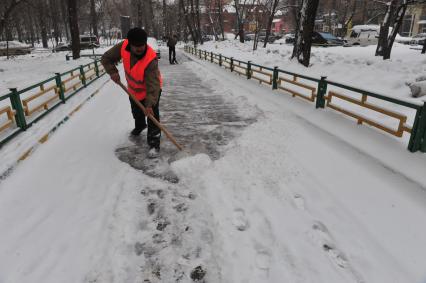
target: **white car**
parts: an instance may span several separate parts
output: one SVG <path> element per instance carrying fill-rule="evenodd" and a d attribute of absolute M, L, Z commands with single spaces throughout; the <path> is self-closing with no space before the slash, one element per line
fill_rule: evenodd
<path fill-rule="evenodd" d="M 426 39 L 426 33 L 420 33 L 416 35 L 412 38 L 412 39 L 410 43 L 412 45 L 423 45 Z"/>
<path fill-rule="evenodd" d="M 147 44 L 153 48 L 157 55 L 157 58 L 160 59 L 161 57 L 161 55 L 158 43 L 156 39 L 152 37 L 148 37 L 147 42 Z"/>
<path fill-rule="evenodd" d="M 343 46 L 361 46 L 376 45 L 378 42 L 378 38 L 379 34 L 380 26 L 376 25 L 355 25 L 357 26 L 353 26 L 348 37 L 345 37 L 345 45 Z"/>

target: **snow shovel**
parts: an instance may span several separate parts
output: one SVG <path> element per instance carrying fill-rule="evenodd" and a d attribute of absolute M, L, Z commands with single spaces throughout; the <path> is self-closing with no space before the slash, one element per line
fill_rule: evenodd
<path fill-rule="evenodd" d="M 150 114 L 149 113 L 148 117 L 153 123 L 163 131 L 169 140 L 181 151 L 183 151 L 183 147 L 177 143 L 171 133 L 169 133 L 167 129 L 157 120 Z M 117 83 L 121 86 L 121 87 L 129 96 L 138 106 L 146 115 L 146 108 L 136 99 L 134 95 L 129 92 L 129 90 L 120 82 Z"/>

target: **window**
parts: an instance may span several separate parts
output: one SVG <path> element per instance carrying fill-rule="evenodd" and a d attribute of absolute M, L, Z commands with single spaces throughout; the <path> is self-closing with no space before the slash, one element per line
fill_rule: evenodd
<path fill-rule="evenodd" d="M 421 24 L 419 24 L 419 33 L 426 33 L 426 23 L 422 23 L 425 22 L 426 22 L 426 15 L 423 15 L 420 20 Z"/>
<path fill-rule="evenodd" d="M 403 36 L 410 36 L 412 32 L 412 24 L 414 17 L 414 15 L 405 15 L 403 20 L 402 25 L 400 29 L 400 34 Z"/>

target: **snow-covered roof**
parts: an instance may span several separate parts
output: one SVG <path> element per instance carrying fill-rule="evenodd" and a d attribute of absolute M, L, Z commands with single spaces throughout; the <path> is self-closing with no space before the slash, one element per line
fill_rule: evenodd
<path fill-rule="evenodd" d="M 234 6 L 232 5 L 225 5 L 223 8 L 224 12 L 227 11 L 225 12 L 232 13 L 236 13 L 236 10 Z"/>
<path fill-rule="evenodd" d="M 357 31 L 365 31 L 369 30 L 374 31 L 379 31 L 380 27 L 379 25 L 356 25 L 352 27 L 352 30 Z"/>
<path fill-rule="evenodd" d="M 278 10 L 275 12 L 275 16 L 282 16 L 284 13 L 280 10 Z"/>
<path fill-rule="evenodd" d="M 273 23 L 281 22 L 283 20 L 279 19 L 273 19 Z"/>

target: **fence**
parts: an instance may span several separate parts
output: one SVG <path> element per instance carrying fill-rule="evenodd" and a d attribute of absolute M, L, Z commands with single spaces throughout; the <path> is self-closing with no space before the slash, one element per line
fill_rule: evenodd
<path fill-rule="evenodd" d="M 26 88 L 19 90 L 15 88 L 11 88 L 9 93 L 0 97 L 0 102 L 9 100 L 10 105 L 0 106 L 0 147 L 10 140 L 18 134 L 30 127 L 58 106 L 64 103 L 78 92 L 106 73 L 98 58 L 92 62 L 78 67 L 63 73 L 57 73 L 52 77 Z"/>
<path fill-rule="evenodd" d="M 189 46 L 185 46 L 185 51 L 197 56 L 201 59 L 209 61 L 247 78 L 256 80 L 261 84 L 266 84 L 271 86 L 273 90 L 281 90 L 292 95 L 294 97 L 298 97 L 310 102 L 315 103 L 315 108 L 329 108 L 356 119 L 359 125 L 364 123 L 397 137 L 402 137 L 404 133 L 410 134 L 408 150 L 412 152 L 420 151 L 426 153 L 426 102 L 420 103 L 419 104 L 397 99 L 365 90 L 346 85 L 329 80 L 325 77 L 315 78 L 283 70 L 277 67 L 271 68 L 252 63 L 251 61 L 246 62 L 238 60 L 232 57 L 228 57 L 199 49 Z M 411 126 L 407 124 L 407 115 L 398 112 L 384 107 L 376 105 L 367 100 L 371 98 L 395 105 L 406 107 L 415 111 L 414 124 Z M 373 119 L 351 109 L 355 106 L 386 117 L 396 123 L 396 127 L 383 124 L 379 119 Z M 337 100 L 348 105 L 352 105 L 352 107 L 347 108 L 335 103 Z M 327 89 L 332 87 L 339 90 L 331 90 L 327 91 Z"/>

